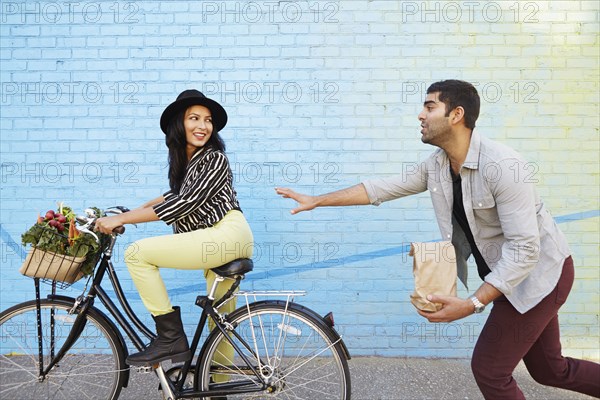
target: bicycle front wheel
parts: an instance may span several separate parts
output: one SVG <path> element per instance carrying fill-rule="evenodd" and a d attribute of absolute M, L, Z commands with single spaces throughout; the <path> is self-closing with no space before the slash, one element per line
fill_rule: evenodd
<path fill-rule="evenodd" d="M 197 366 L 195 382 L 200 390 L 219 390 L 228 392 L 227 399 L 260 399 L 264 398 L 301 399 L 325 399 L 346 400 L 350 399 L 350 378 L 348 366 L 341 340 L 317 314 L 302 306 L 284 301 L 261 301 L 238 309 L 227 318 L 234 328 L 235 333 L 229 334 L 233 341 L 242 351 L 250 366 L 243 359 L 241 355 L 234 351 L 228 340 L 220 331 L 214 330 L 208 338 L 204 346 Z M 234 390 L 241 392 L 233 395 Z"/>
<path fill-rule="evenodd" d="M 40 350 L 42 356 L 44 369 L 59 350 L 70 332 L 77 315 L 68 313 L 72 305 L 67 302 L 41 299 L 41 316 L 42 338 L 38 341 L 38 330 L 36 304 L 35 300 L 16 305 L 0 313 L 0 398 L 4 400 L 41 399 L 117 399 L 125 379 L 125 355 L 119 338 L 111 326 L 100 313 L 93 309 L 88 310 L 86 326 L 78 339 L 53 369 L 45 377 L 40 377 Z"/>

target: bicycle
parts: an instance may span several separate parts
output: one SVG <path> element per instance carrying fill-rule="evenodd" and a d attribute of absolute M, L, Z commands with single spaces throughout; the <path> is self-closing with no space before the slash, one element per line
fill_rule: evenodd
<path fill-rule="evenodd" d="M 351 399 L 351 389 L 348 362 L 350 355 L 342 339 L 335 329 L 331 312 L 323 317 L 293 300 L 304 292 L 236 292 L 245 275 L 254 268 L 251 259 L 239 259 L 213 269 L 218 277 L 207 295 L 198 296 L 195 303 L 202 311 L 190 346 L 194 359 L 164 371 L 163 364 L 139 368 L 140 372 L 156 372 L 164 399 L 171 400 L 187 398 L 237 399 L 246 398 Z M 52 292 L 45 299 L 40 296 L 40 278 L 34 278 L 36 298 L 13 306 L 0 313 L 0 399 L 81 399 L 88 398 L 117 399 L 129 380 L 130 367 L 124 362 L 129 352 L 125 336 L 139 352 L 147 341 L 157 336 L 146 327 L 135 313 L 126 298 L 111 259 L 116 240 L 125 230 L 121 226 L 113 233 L 99 255 L 94 272 L 77 298 L 56 294 L 57 282 L 51 280 Z M 77 216 L 78 230 L 91 235 L 97 215 L 88 209 L 87 216 Z M 219 313 L 218 307 L 236 297 L 245 299 L 245 303 L 227 316 Z M 215 299 L 214 294 L 219 284 L 226 280 L 234 280 L 232 287 L 221 299 Z M 115 304 L 101 284 L 106 274 L 121 308 Z M 209 317 L 214 321 L 215 326 L 200 347 L 200 340 Z M 107 209 L 103 214 L 128 212 L 123 206 Z M 225 356 L 219 345 L 232 347 L 234 356 Z M 93 305 L 96 299 L 100 299 L 110 316 Z M 283 298 L 278 300 L 261 298 L 266 296 Z"/>

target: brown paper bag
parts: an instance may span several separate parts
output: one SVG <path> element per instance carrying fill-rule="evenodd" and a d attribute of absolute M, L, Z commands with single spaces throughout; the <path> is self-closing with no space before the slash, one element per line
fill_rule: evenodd
<path fill-rule="evenodd" d="M 411 243 L 411 247 L 409 255 L 413 257 L 413 271 L 415 282 L 415 290 L 411 296 L 411 303 L 417 308 L 423 311 L 433 312 L 438 311 L 442 308 L 442 304 L 430 302 L 427 298 L 429 294 L 448 296 L 456 296 L 456 291 L 457 287 L 456 283 L 457 277 L 456 258 L 455 249 L 450 241 L 443 241 L 441 242 L 419 242 Z"/>

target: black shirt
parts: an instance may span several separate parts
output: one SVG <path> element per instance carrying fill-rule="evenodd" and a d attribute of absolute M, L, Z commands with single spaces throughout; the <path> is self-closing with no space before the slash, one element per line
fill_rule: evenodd
<path fill-rule="evenodd" d="M 453 182 L 453 215 L 464 232 L 476 262 L 479 276 L 483 281 L 487 274 L 491 272 L 488 266 L 475 243 L 473 235 L 468 223 L 463 203 L 461 180 L 460 173 L 457 177 L 450 167 L 450 170 Z"/>

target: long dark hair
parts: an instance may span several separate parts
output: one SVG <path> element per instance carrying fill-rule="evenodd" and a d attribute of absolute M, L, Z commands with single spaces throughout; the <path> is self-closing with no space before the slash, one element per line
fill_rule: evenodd
<path fill-rule="evenodd" d="M 187 110 L 183 109 L 174 115 L 169 122 L 167 128 L 167 132 L 165 140 L 169 151 L 168 159 L 169 163 L 169 182 L 170 188 L 173 193 L 178 194 L 180 190 L 184 180 L 188 163 L 187 151 L 186 150 L 187 144 L 185 128 L 183 121 Z M 210 147 L 219 151 L 225 152 L 225 144 L 217 131 L 213 131 L 210 138 L 205 147 Z"/>

